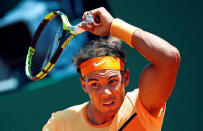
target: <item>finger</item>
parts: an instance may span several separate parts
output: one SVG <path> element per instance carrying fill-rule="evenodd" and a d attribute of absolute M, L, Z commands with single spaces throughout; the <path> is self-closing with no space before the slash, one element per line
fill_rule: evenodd
<path fill-rule="evenodd" d="M 92 28 L 89 28 L 86 24 L 82 23 L 77 26 L 89 32 L 93 32 L 94 30 L 93 26 Z"/>
<path fill-rule="evenodd" d="M 94 20 L 96 24 L 100 24 L 101 22 L 100 16 L 98 15 L 96 15 L 94 19 Z"/>
<path fill-rule="evenodd" d="M 94 17 L 95 25 L 97 25 L 97 26 L 103 22 L 101 21 L 105 18 L 102 18 L 105 16 L 101 15 L 109 12 L 103 7 L 102 7 L 95 9 L 90 11 L 90 12 L 93 16 Z"/>
<path fill-rule="evenodd" d="M 86 18 L 86 16 L 90 14 L 90 12 L 89 11 L 85 11 L 82 17 L 83 22 Z"/>
<path fill-rule="evenodd" d="M 93 16 L 100 15 L 101 14 L 101 10 L 104 8 L 101 7 L 99 8 L 97 8 L 90 11 L 90 12 Z"/>
<path fill-rule="evenodd" d="M 93 28 L 94 27 L 94 23 L 89 23 L 85 25 L 89 28 Z"/>

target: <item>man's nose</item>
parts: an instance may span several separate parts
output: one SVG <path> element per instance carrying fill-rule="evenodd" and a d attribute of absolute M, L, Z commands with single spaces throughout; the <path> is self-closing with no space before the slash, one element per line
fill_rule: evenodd
<path fill-rule="evenodd" d="M 113 93 L 107 88 L 105 88 L 103 92 L 103 96 L 106 96 L 107 97 Z"/>

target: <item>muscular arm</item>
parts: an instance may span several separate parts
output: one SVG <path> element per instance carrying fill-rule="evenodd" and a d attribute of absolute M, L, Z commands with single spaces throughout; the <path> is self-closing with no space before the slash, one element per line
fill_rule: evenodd
<path fill-rule="evenodd" d="M 141 74 L 139 81 L 140 97 L 141 101 L 146 108 L 152 115 L 157 116 L 161 107 L 162 107 L 169 97 L 174 87 L 178 70 L 180 62 L 180 55 L 178 50 L 167 42 L 159 37 L 152 34 L 148 32 L 140 30 L 139 30 L 134 33 L 132 40 L 132 44 L 135 49 L 147 59 L 152 63 L 147 66 L 146 66 L 142 73 Z"/>
<path fill-rule="evenodd" d="M 180 55 L 178 50 L 167 42 L 159 37 L 152 34 L 148 32 L 141 30 L 137 30 L 133 35 L 130 43 L 133 47 L 135 49 L 147 59 L 151 62 L 143 71 L 141 75 L 139 80 L 140 98 L 142 103 L 145 107 L 152 115 L 157 116 L 161 108 L 167 100 L 172 92 L 175 82 L 180 62 Z M 90 13 L 94 16 L 99 15 L 101 20 L 100 26 L 96 26 L 92 28 L 89 28 L 83 24 L 82 28 L 94 34 L 102 36 L 109 34 L 112 22 L 114 18 L 103 8 L 99 8 L 94 10 L 84 13 L 83 20 L 88 13 Z M 122 35 L 117 35 L 120 36 Z"/>

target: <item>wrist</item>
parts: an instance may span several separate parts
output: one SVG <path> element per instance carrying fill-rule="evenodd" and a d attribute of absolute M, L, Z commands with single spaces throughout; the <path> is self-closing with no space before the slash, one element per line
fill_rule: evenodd
<path fill-rule="evenodd" d="M 108 35 L 111 35 L 111 26 L 114 19 L 113 16 L 110 20 L 109 18 L 108 27 Z"/>
<path fill-rule="evenodd" d="M 139 28 L 138 28 L 129 24 L 122 20 L 117 18 L 116 18 L 112 20 L 110 29 L 110 33 L 111 35 L 116 37 L 120 39 L 132 47 L 133 47 L 132 44 L 132 38 L 134 34 L 135 31 L 136 33 L 136 31 L 141 29 Z"/>

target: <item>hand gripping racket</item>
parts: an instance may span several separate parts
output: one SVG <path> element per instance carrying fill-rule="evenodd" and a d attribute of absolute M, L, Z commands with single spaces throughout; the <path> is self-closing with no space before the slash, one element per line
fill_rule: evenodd
<path fill-rule="evenodd" d="M 51 69 L 52 69 L 60 55 L 65 48 L 73 37 L 80 33 L 84 32 L 84 30 L 76 25 L 76 26 L 71 25 L 69 21 L 67 16 L 63 13 L 59 11 L 55 11 L 48 14 L 42 21 L 38 27 L 33 37 L 33 39 L 30 46 L 29 47 L 26 59 L 25 70 L 27 77 L 31 80 L 39 80 L 45 77 Z M 99 16 L 95 16 L 95 20 L 92 15 L 88 15 L 83 23 L 87 25 L 90 23 L 92 23 L 98 26 L 100 21 Z"/>

